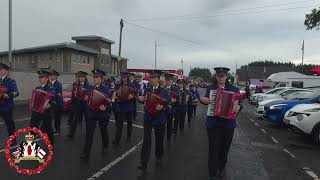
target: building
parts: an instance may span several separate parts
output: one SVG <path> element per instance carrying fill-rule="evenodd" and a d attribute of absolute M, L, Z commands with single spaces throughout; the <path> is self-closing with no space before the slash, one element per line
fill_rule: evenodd
<path fill-rule="evenodd" d="M 49 68 L 54 69 L 60 72 L 66 72 L 73 73 L 80 70 L 88 72 L 95 68 L 103 69 L 108 75 L 119 75 L 120 71 L 127 70 L 127 63 L 128 59 L 123 57 L 120 59 L 116 56 L 111 54 L 111 46 L 114 42 L 103 37 L 91 35 L 89 36 L 83 36 L 71 37 L 76 42 L 68 42 L 35 47 L 14 50 L 11 67 L 12 69 L 21 70 L 31 70 L 43 68 Z M 0 52 L 0 62 L 8 64 L 8 52 Z"/>

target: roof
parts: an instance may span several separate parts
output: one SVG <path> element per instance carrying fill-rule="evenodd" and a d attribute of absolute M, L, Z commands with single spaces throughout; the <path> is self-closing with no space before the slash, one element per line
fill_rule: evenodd
<path fill-rule="evenodd" d="M 119 56 L 111 54 L 111 58 L 118 59 Z M 121 60 L 125 60 L 128 61 L 130 60 L 124 57 L 121 57 Z"/>
<path fill-rule="evenodd" d="M 40 46 L 33 47 L 20 49 L 16 50 L 13 51 L 13 54 L 24 53 L 28 53 L 42 51 L 55 50 L 67 48 L 94 54 L 98 54 L 99 52 L 93 49 L 70 42 L 65 42 L 67 43 L 61 43 L 48 45 Z M 8 53 L 8 51 L 4 51 L 6 52 L 0 52 L 0 55 L 7 55 Z"/>
<path fill-rule="evenodd" d="M 319 77 L 315 76 L 311 76 L 302 74 L 300 73 L 294 72 L 290 71 L 292 72 L 283 72 L 275 73 L 271 75 L 266 79 L 269 80 L 273 82 L 285 82 L 290 79 L 319 79 Z"/>
<path fill-rule="evenodd" d="M 93 35 L 90 35 L 86 36 L 78 36 L 72 37 L 72 40 L 78 41 L 76 40 L 98 40 L 106 42 L 110 44 L 114 44 L 115 42 L 113 41 L 100 36 Z"/>

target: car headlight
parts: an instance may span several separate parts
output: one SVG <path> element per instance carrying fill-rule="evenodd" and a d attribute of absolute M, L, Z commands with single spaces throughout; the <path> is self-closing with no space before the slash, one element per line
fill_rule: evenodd
<path fill-rule="evenodd" d="M 64 102 L 68 102 L 71 101 L 71 98 L 64 98 L 64 100 L 63 98 Z"/>
<path fill-rule="evenodd" d="M 271 105 L 270 109 L 281 109 L 282 107 L 288 105 L 286 104 L 277 104 L 272 106 Z"/>
<path fill-rule="evenodd" d="M 304 115 L 302 114 L 300 114 L 297 116 L 297 120 L 300 121 L 304 119 Z"/>

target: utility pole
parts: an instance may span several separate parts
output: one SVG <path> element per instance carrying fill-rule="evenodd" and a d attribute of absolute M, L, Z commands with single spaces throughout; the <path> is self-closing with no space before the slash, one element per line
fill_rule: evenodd
<path fill-rule="evenodd" d="M 12 59 L 12 0 L 9 0 L 9 48 L 8 52 L 9 58 L 8 56 L 9 63 L 9 67 L 11 71 Z"/>
<path fill-rule="evenodd" d="M 121 55 L 122 41 L 122 34 L 124 25 L 124 21 L 122 18 L 120 21 L 120 31 L 119 46 L 119 50 L 118 59 L 118 63 L 119 63 L 121 59 Z M 116 68 L 118 69 L 118 65 Z M 119 72 L 118 73 L 119 75 Z"/>
<path fill-rule="evenodd" d="M 303 68 L 304 64 L 304 41 L 303 39 L 302 48 L 302 61 L 301 72 L 303 75 L 304 70 L 304 66 Z"/>
<path fill-rule="evenodd" d="M 158 47 L 157 42 L 156 40 L 154 45 L 155 47 L 155 60 L 154 64 L 155 62 L 154 68 L 156 71 L 157 67 L 157 45 Z"/>
<path fill-rule="evenodd" d="M 181 67 L 183 74 L 184 72 L 184 62 L 182 58 L 181 59 Z"/>

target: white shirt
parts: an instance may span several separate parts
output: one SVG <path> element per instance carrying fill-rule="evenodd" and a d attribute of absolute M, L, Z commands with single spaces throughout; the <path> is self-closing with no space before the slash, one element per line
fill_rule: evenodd
<path fill-rule="evenodd" d="M 50 82 L 52 83 L 53 84 L 57 81 L 55 80 Z"/>
<path fill-rule="evenodd" d="M 155 87 L 153 87 L 153 91 L 154 90 L 158 89 L 159 85 Z"/>

